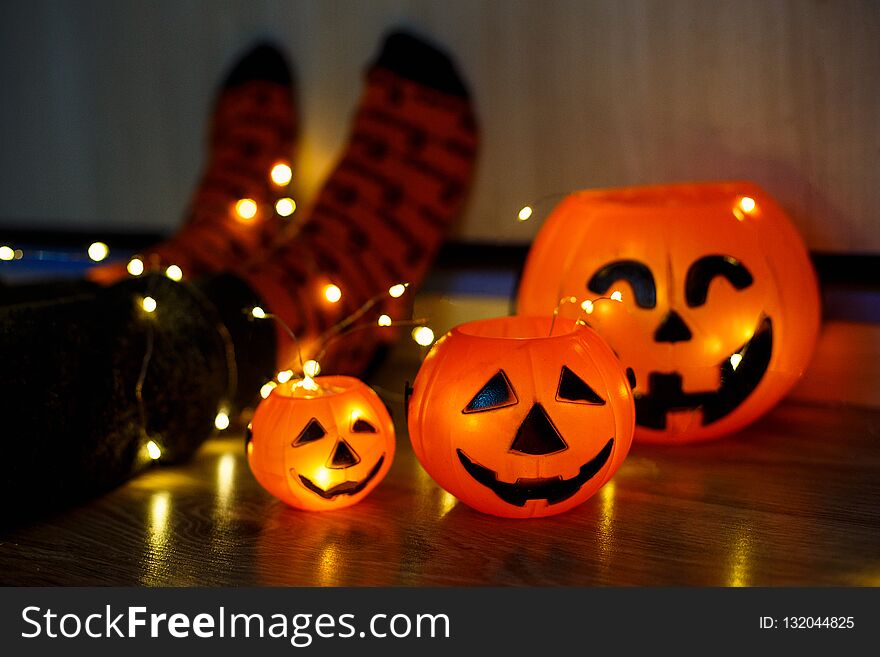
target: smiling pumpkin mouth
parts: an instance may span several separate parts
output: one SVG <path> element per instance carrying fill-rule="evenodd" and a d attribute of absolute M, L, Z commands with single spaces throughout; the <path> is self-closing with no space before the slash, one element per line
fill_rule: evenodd
<path fill-rule="evenodd" d="M 676 373 L 650 373 L 648 379 L 648 394 L 635 396 L 636 421 L 639 426 L 661 430 L 666 429 L 667 413 L 671 411 L 702 410 L 702 424 L 707 425 L 719 420 L 733 411 L 753 392 L 763 378 L 769 366 L 773 343 L 773 331 L 771 318 L 764 316 L 752 338 L 719 365 L 721 385 L 714 391 L 686 393 L 682 390 L 682 376 Z"/>
<path fill-rule="evenodd" d="M 325 490 L 320 487 L 305 476 L 300 473 L 298 476 L 303 486 L 323 498 L 329 500 L 341 495 L 354 495 L 362 491 L 378 473 L 384 461 L 384 453 L 363 480 L 359 481 L 346 481 Z"/>
<path fill-rule="evenodd" d="M 560 476 L 544 478 L 519 478 L 513 483 L 499 481 L 495 472 L 474 462 L 460 449 L 456 450 L 459 459 L 466 471 L 479 483 L 487 487 L 506 503 L 521 507 L 529 500 L 542 499 L 551 505 L 564 501 L 573 496 L 585 483 L 591 479 L 604 467 L 612 451 L 614 441 L 612 437 L 597 455 L 581 467 L 578 474 L 569 479 L 564 479 Z"/>

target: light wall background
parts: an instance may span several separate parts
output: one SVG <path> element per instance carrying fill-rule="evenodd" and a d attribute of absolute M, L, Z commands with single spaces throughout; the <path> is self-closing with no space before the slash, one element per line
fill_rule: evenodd
<path fill-rule="evenodd" d="M 765 0 L 303 0 L 3 1 L 0 14 L 0 228 L 172 231 L 201 168 L 205 119 L 216 85 L 237 54 L 258 38 L 273 38 L 289 50 L 299 79 L 303 132 L 296 172 L 300 201 L 313 195 L 346 139 L 348 120 L 360 94 L 362 74 L 386 29 L 403 24 L 420 31 L 453 52 L 472 88 L 482 127 L 482 150 L 475 187 L 456 237 L 479 241 L 524 242 L 538 226 L 513 221 L 520 206 L 540 197 L 579 188 L 704 179 L 751 178 L 765 186 L 790 212 L 813 250 L 880 254 L 880 3 L 875 1 Z"/>

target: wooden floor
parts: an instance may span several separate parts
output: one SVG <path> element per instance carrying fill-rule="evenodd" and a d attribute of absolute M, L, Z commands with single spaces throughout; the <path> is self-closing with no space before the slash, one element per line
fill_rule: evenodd
<path fill-rule="evenodd" d="M 360 506 L 321 515 L 287 508 L 259 488 L 247 468 L 240 436 L 211 440 L 189 465 L 155 469 L 88 505 L 0 535 L 0 583 L 8 585 L 694 585 L 880 585 L 880 410 L 789 402 L 740 435 L 705 446 L 673 449 L 636 446 L 616 477 L 591 500 L 571 512 L 550 519 L 519 521 L 497 519 L 473 512 L 436 486 L 417 463 L 404 433 L 399 438 L 399 454 L 386 480 Z M 396 419 L 403 418 L 399 403 L 394 410 Z"/>

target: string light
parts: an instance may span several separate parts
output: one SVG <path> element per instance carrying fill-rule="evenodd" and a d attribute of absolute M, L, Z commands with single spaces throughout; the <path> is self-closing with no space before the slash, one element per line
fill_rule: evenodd
<path fill-rule="evenodd" d="M 733 208 L 733 213 L 738 221 L 744 221 L 746 218 L 746 214 L 753 213 L 756 209 L 756 203 L 754 199 L 750 197 L 741 197 Z"/>
<path fill-rule="evenodd" d="M 359 324 L 355 323 L 385 296 L 399 296 L 405 292 L 410 283 L 400 283 L 392 286 L 386 291 L 371 298 L 358 309 L 320 335 L 317 340 L 317 347 L 311 352 L 316 356 L 304 361 L 297 337 L 283 319 L 271 313 L 266 313 L 259 305 L 242 311 L 258 319 L 271 319 L 279 323 L 292 340 L 295 345 L 303 378 L 292 381 L 294 389 L 303 389 L 316 392 L 322 388 L 312 379 L 320 374 L 321 369 L 319 364 L 331 344 L 335 341 L 355 332 L 373 327 L 398 326 L 406 325 L 416 327 L 412 334 L 414 340 L 423 346 L 430 346 L 434 340 L 434 332 L 428 327 L 422 324 L 428 320 L 423 318 L 400 321 L 395 321 L 387 314 L 380 315 L 375 323 L 370 321 Z M 342 296 L 340 288 L 332 283 L 326 285 L 322 290 L 325 298 L 332 303 L 338 302 Z M 281 383 L 286 383 L 294 378 L 293 369 L 279 372 L 274 379 Z M 261 397 L 266 400 L 276 386 L 273 381 L 264 384 L 260 391 Z"/>
<path fill-rule="evenodd" d="M 329 284 L 324 287 L 323 292 L 324 296 L 328 302 L 332 303 L 336 303 L 340 300 L 342 295 L 341 291 L 339 287 L 333 284 Z"/>
<path fill-rule="evenodd" d="M 412 330 L 412 337 L 416 343 L 422 346 L 430 346 L 434 340 L 434 333 L 428 326 L 418 326 Z"/>
<path fill-rule="evenodd" d="M 310 376 L 306 375 L 304 378 L 296 382 L 295 387 L 304 389 L 312 392 L 320 390 L 320 388 L 314 380 Z"/>
<path fill-rule="evenodd" d="M 533 215 L 533 210 L 530 206 L 526 205 L 519 212 L 517 216 L 519 221 L 526 221 Z"/>
<path fill-rule="evenodd" d="M 215 428 L 221 431 L 227 429 L 230 425 L 230 419 L 227 412 L 224 410 L 219 410 L 215 418 L 214 423 Z"/>
<path fill-rule="evenodd" d="M 12 261 L 15 257 L 15 252 L 10 246 L 4 245 L 0 247 L 0 260 L 5 261 Z"/>
<path fill-rule="evenodd" d="M 127 265 L 127 270 L 130 275 L 135 276 L 140 276 L 144 271 L 144 265 L 143 261 L 139 258 L 135 257 L 130 260 Z"/>
<path fill-rule="evenodd" d="M 406 289 L 409 285 L 409 283 L 400 283 L 394 285 L 389 288 L 388 293 L 392 298 L 399 298 L 405 293 Z"/>
<path fill-rule="evenodd" d="M 172 264 L 166 268 L 165 275 L 170 279 L 174 281 L 179 282 L 183 277 L 183 271 L 178 265 Z"/>
<path fill-rule="evenodd" d="M 107 244 L 102 242 L 93 242 L 88 248 L 87 252 L 89 257 L 92 261 L 99 262 L 105 259 L 109 253 L 109 248 Z"/>
<path fill-rule="evenodd" d="M 150 439 L 146 444 L 147 453 L 152 460 L 157 460 L 161 457 L 162 451 L 156 442 Z"/>
<path fill-rule="evenodd" d="M 733 370 L 735 371 L 741 362 L 743 357 L 741 353 L 735 353 L 730 356 L 730 363 Z"/>
<path fill-rule="evenodd" d="M 610 299 L 618 302 L 622 302 L 622 293 L 618 290 L 613 292 L 610 296 Z"/>
<path fill-rule="evenodd" d="M 269 381 L 263 385 L 260 390 L 260 394 L 263 399 L 268 398 L 271 393 L 277 386 L 276 381 Z"/>
<path fill-rule="evenodd" d="M 252 219 L 256 216 L 258 207 L 255 201 L 249 198 L 244 198 L 237 201 L 235 205 L 235 212 L 239 219 L 243 221 L 248 221 Z"/>
<path fill-rule="evenodd" d="M 588 299 L 581 304 L 581 308 L 583 309 L 586 314 L 591 314 L 594 309 L 594 305 L 592 301 Z"/>
<path fill-rule="evenodd" d="M 157 307 L 157 303 L 155 299 L 149 296 L 142 298 L 141 305 L 144 311 L 148 313 L 153 313 Z"/>
<path fill-rule="evenodd" d="M 275 207 L 276 213 L 280 216 L 287 217 L 293 214 L 296 209 L 296 204 L 294 200 L 288 197 L 287 197 L 276 200 Z"/>
<path fill-rule="evenodd" d="M 273 166 L 270 172 L 270 176 L 275 185 L 282 186 L 289 184 L 292 178 L 292 171 L 289 165 L 283 162 L 279 162 Z"/>

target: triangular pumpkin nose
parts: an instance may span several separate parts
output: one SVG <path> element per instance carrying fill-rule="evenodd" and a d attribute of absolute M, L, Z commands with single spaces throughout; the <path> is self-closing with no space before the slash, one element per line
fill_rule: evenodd
<path fill-rule="evenodd" d="M 544 455 L 562 451 L 568 447 L 541 404 L 535 403 L 518 430 L 510 451 L 523 454 L 534 455 Z"/>
<path fill-rule="evenodd" d="M 692 334 L 689 328 L 679 314 L 674 310 L 670 310 L 661 322 L 655 332 L 654 336 L 655 342 L 666 342 L 673 343 L 681 341 L 687 341 L 692 338 Z"/>
<path fill-rule="evenodd" d="M 336 444 L 329 461 L 327 467 L 331 469 L 341 469 L 355 465 L 360 462 L 360 458 L 351 446 L 345 440 L 340 438 Z"/>

